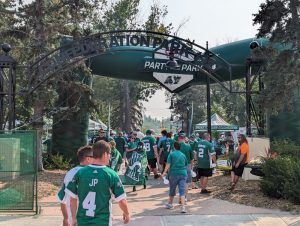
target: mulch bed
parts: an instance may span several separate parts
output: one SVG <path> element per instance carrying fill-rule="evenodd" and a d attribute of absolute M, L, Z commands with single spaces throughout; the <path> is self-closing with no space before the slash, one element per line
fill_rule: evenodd
<path fill-rule="evenodd" d="M 249 181 L 251 180 L 245 181 L 240 179 L 234 191 L 231 191 L 228 189 L 230 184 L 230 175 L 218 174 L 209 179 L 209 186 L 212 191 L 211 195 L 215 198 L 232 202 L 245 205 L 273 209 L 279 209 L 285 211 L 291 211 L 296 213 L 300 213 L 300 205 L 296 205 L 285 199 L 281 199 L 271 198 L 263 194 L 260 188 L 260 181 Z"/>

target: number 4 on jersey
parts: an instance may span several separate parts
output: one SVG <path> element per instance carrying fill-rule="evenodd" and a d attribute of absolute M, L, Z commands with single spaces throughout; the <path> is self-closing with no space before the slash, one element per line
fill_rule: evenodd
<path fill-rule="evenodd" d="M 95 204 L 96 192 L 89 192 L 82 203 L 83 207 L 83 209 L 84 209 L 88 210 L 86 212 L 86 216 L 93 217 L 94 217 L 95 213 L 96 206 Z"/>

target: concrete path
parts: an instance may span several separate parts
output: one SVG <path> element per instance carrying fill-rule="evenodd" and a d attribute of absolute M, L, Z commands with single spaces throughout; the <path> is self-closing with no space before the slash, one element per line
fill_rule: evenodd
<path fill-rule="evenodd" d="M 201 195 L 198 189 L 190 190 L 189 199 L 187 207 L 188 214 L 181 214 L 177 199 L 175 197 L 175 208 L 171 210 L 164 209 L 164 204 L 167 200 L 168 192 L 168 187 L 163 185 L 162 181 L 153 179 L 148 181 L 147 189 L 142 189 L 142 187 L 137 187 L 137 191 L 133 193 L 131 187 L 126 187 L 129 205 L 131 210 L 132 218 L 129 226 L 193 226 L 199 225 L 203 226 L 210 225 L 263 225 L 277 226 L 294 225 L 300 225 L 300 215 L 295 215 L 285 212 L 236 204 L 225 201 L 212 198 L 208 195 Z M 62 219 L 59 206 L 54 196 L 43 199 L 38 203 L 41 207 L 41 213 L 38 215 L 4 214 L 0 215 L 0 226 L 57 226 L 61 225 Z M 113 225 L 119 226 L 123 225 L 122 220 L 122 214 L 117 204 L 114 204 L 113 209 L 114 218 Z"/>

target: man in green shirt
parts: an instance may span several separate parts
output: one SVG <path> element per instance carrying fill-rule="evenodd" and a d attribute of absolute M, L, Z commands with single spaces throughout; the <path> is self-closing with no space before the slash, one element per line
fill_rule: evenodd
<path fill-rule="evenodd" d="M 109 165 L 109 167 L 115 171 L 116 172 L 118 172 L 123 161 L 122 157 L 120 153 L 116 148 L 116 142 L 112 140 L 112 141 L 109 142 L 111 147 L 111 155 Z"/>
<path fill-rule="evenodd" d="M 110 144 L 104 141 L 98 141 L 93 146 L 93 164 L 80 169 L 75 175 L 72 181 L 70 182 L 65 190 L 71 197 L 71 210 L 73 219 L 72 220 L 74 226 L 78 224 L 78 226 L 88 226 L 92 225 L 96 226 L 112 226 L 112 215 L 111 211 L 112 207 L 111 200 L 113 199 L 118 202 L 119 206 L 123 212 L 124 224 L 128 223 L 130 219 L 124 188 L 118 174 L 111 169 L 105 166 L 109 165 L 110 153 Z"/>
<path fill-rule="evenodd" d="M 198 172 L 198 177 L 200 178 L 201 192 L 202 193 L 209 193 L 211 192 L 206 189 L 208 181 L 208 177 L 212 177 L 212 163 L 216 162 L 216 154 L 214 150 L 213 146 L 210 142 L 210 138 L 211 138 L 209 133 L 204 133 L 203 138 L 205 139 L 196 143 L 195 147 L 197 164 Z"/>
<path fill-rule="evenodd" d="M 72 218 L 70 206 L 70 197 L 69 195 L 65 193 L 65 189 L 73 178 L 76 173 L 83 167 L 92 163 L 93 159 L 92 160 L 93 154 L 92 147 L 90 146 L 85 146 L 80 148 L 79 148 L 77 152 L 77 157 L 80 164 L 80 165 L 77 166 L 68 171 L 65 176 L 63 185 L 57 194 L 58 201 L 61 203 L 61 209 L 63 216 L 63 226 L 67 226 L 72 225 Z"/>
<path fill-rule="evenodd" d="M 159 176 L 157 166 L 158 153 L 157 150 L 156 139 L 152 136 L 152 132 L 151 130 L 147 130 L 146 132 L 146 136 L 142 139 L 142 141 L 144 144 L 144 148 L 147 154 L 147 156 L 148 164 L 154 174 L 154 178 L 156 179 L 160 177 Z"/>
<path fill-rule="evenodd" d="M 159 148 L 160 148 L 160 154 L 159 152 L 160 160 L 162 159 L 164 161 L 158 163 L 163 164 L 163 171 L 166 165 L 169 154 L 174 150 L 174 145 L 175 141 L 171 138 L 172 134 L 171 133 L 167 133 L 166 138 L 159 144 L 161 144 Z"/>
<path fill-rule="evenodd" d="M 124 139 L 123 132 L 121 131 L 119 131 L 117 137 L 116 135 L 114 139 L 116 143 L 116 148 L 120 153 L 123 158 L 125 158 L 124 154 L 126 150 L 127 145 L 126 142 L 125 137 Z"/>

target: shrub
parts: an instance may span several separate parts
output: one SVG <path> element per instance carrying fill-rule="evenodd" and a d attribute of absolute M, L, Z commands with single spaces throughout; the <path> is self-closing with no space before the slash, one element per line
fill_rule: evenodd
<path fill-rule="evenodd" d="M 55 169 L 68 170 L 72 168 L 73 166 L 72 162 L 71 164 L 71 159 L 63 159 L 65 158 L 61 155 L 57 154 L 53 155 L 49 155 L 44 158 L 43 157 L 44 164 L 44 168 L 47 169 Z"/>
<path fill-rule="evenodd" d="M 279 155 L 282 156 L 288 156 L 292 157 L 296 160 L 299 160 L 300 162 L 300 146 L 291 140 L 287 139 L 281 140 L 283 139 L 272 140 L 270 147 L 271 145 L 271 150 L 278 152 Z"/>
<path fill-rule="evenodd" d="M 271 150 L 275 151 L 280 155 L 276 158 L 272 159 L 266 159 L 265 163 L 262 166 L 262 170 L 265 175 L 262 179 L 261 184 L 261 188 L 264 193 L 269 196 L 279 198 L 283 198 L 288 199 L 295 203 L 300 204 L 300 146 L 290 140 L 274 140 L 271 144 Z"/>
<path fill-rule="evenodd" d="M 261 187 L 263 192 L 267 195 L 273 197 L 279 198 L 284 197 L 284 193 L 285 187 L 287 180 L 290 180 L 291 171 L 291 167 L 289 166 L 293 163 L 292 162 L 290 158 L 286 158 L 278 157 L 280 158 L 266 160 L 262 167 L 262 170 L 265 176 L 263 178 L 261 182 Z"/>
<path fill-rule="evenodd" d="M 292 170 L 291 180 L 288 180 L 284 188 L 284 198 L 288 199 L 297 204 L 300 204 L 300 162 L 298 161 L 294 161 L 294 164 L 291 166 Z"/>

